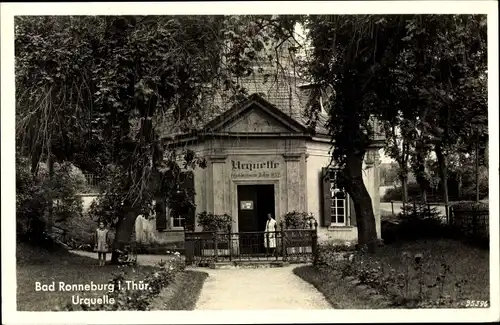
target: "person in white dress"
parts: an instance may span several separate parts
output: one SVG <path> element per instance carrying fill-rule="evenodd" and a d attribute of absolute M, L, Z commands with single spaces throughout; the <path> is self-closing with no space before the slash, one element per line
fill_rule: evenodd
<path fill-rule="evenodd" d="M 100 220 L 99 225 L 94 234 L 94 249 L 98 254 L 99 266 L 104 266 L 106 262 L 106 255 L 109 251 L 110 244 L 110 240 L 109 231 L 106 227 L 106 223 Z"/>
<path fill-rule="evenodd" d="M 266 223 L 264 241 L 264 246 L 267 250 L 269 253 L 274 254 L 276 247 L 276 221 L 275 221 L 270 213 L 268 213 L 267 218 L 268 216 L 268 219 Z"/>

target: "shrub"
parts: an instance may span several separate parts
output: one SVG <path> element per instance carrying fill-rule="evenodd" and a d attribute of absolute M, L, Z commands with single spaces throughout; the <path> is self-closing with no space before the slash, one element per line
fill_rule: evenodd
<path fill-rule="evenodd" d="M 385 243 L 391 243 L 400 240 L 414 240 L 422 238 L 448 237 L 451 233 L 449 228 L 443 221 L 438 211 L 434 207 L 430 207 L 423 202 L 413 205 L 407 205 L 399 215 L 399 221 L 382 221 L 382 237 Z"/>
<path fill-rule="evenodd" d="M 460 200 L 474 200 L 476 197 L 476 188 L 475 184 L 472 185 L 464 188 L 461 194 Z M 487 198 L 489 194 L 489 185 L 487 179 L 486 182 L 480 182 L 479 187 L 479 197 L 482 198 Z"/>
<path fill-rule="evenodd" d="M 115 290 L 107 295 L 115 300 L 115 304 L 75 305 L 68 303 L 63 309 L 67 311 L 81 310 L 88 311 L 112 311 L 123 310 L 144 311 L 149 310 L 149 305 L 154 298 L 166 287 L 174 282 L 177 273 L 185 270 L 185 264 L 179 253 L 176 252 L 169 255 L 168 260 L 159 262 L 156 270 L 149 275 L 143 282 L 148 284 L 148 290 L 130 290 L 124 285 L 125 275 L 123 271 L 116 273 L 109 283 L 114 285 Z"/>
<path fill-rule="evenodd" d="M 474 200 L 476 196 L 476 187 L 475 182 L 466 182 L 463 186 L 462 190 L 458 191 L 457 183 L 449 178 L 448 189 L 449 197 L 461 200 Z M 381 198 L 381 202 L 399 201 L 403 201 L 403 193 L 402 186 L 400 185 L 390 188 L 389 188 Z M 410 200 L 421 197 L 421 189 L 417 183 L 408 183 L 408 196 Z M 489 193 L 489 185 L 487 177 L 481 177 L 479 185 L 479 194 L 480 198 L 487 198 Z M 438 186 L 433 192 L 437 194 L 442 193 L 442 186 Z M 458 196 L 460 192 L 460 197 Z"/>
<path fill-rule="evenodd" d="M 60 164 L 54 164 L 54 175 L 50 179 L 47 169 L 41 164 L 38 172 L 36 176 L 31 173 L 29 161 L 25 158 L 18 156 L 16 158 L 16 212 L 17 234 L 19 239 L 41 243 L 51 241 L 45 232 L 48 212 L 51 202 L 53 206 L 52 215 L 54 223 L 62 222 L 72 217 L 80 217 L 82 213 L 82 203 L 81 199 L 78 195 L 85 183 L 84 177 L 75 173 L 75 167 L 68 163 Z"/>
<path fill-rule="evenodd" d="M 331 243 L 320 245 L 318 245 L 317 250 L 316 257 L 317 257 L 314 261 L 314 265 L 319 268 L 326 267 L 330 269 L 334 269 L 343 273 L 342 264 L 339 264 L 339 260 L 352 258 L 353 254 L 352 254 L 355 250 L 357 245 L 354 243 L 346 242 L 344 243 L 339 243 L 337 244 Z"/>
<path fill-rule="evenodd" d="M 458 202 L 451 205 L 455 211 L 456 210 L 468 211 L 475 210 L 489 210 L 489 203 L 487 202 L 464 201 L 463 201 L 462 202 Z"/>
<path fill-rule="evenodd" d="M 403 197 L 403 193 L 402 186 L 399 185 L 392 188 L 387 189 L 385 193 L 381 199 L 382 202 L 398 201 L 402 201 Z M 420 196 L 421 192 L 421 190 L 418 184 L 416 183 L 408 183 L 408 198 L 412 198 Z"/>
<path fill-rule="evenodd" d="M 313 217 L 312 213 L 292 211 L 284 215 L 283 220 L 284 218 L 285 228 L 288 229 L 306 229 L 310 228 L 313 224 L 315 220 L 314 215 Z"/>
<path fill-rule="evenodd" d="M 355 277 L 359 282 L 372 288 L 391 299 L 393 305 L 408 308 L 417 308 L 445 306 L 450 307 L 460 307 L 460 303 L 464 298 L 461 289 L 467 281 L 463 279 L 455 279 L 454 299 L 445 289 L 450 281 L 450 266 L 444 263 L 440 263 L 440 268 L 433 267 L 436 263 L 423 253 L 416 253 L 402 252 L 400 264 L 396 268 L 382 261 L 376 256 L 369 254 L 362 250 L 344 253 L 343 258 L 339 259 L 338 254 L 333 247 L 323 247 L 319 252 L 318 263 L 314 266 L 320 270 L 326 271 L 330 270 L 335 272 L 344 278 L 348 276 Z"/>
<path fill-rule="evenodd" d="M 203 211 L 197 215 L 198 225 L 202 227 L 204 231 L 227 231 L 231 227 L 232 223 L 232 219 L 230 215 L 226 214 L 218 215 L 208 212 Z"/>

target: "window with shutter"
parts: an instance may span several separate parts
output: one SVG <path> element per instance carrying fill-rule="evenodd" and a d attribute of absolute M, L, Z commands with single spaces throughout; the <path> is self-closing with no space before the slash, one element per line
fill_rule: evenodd
<path fill-rule="evenodd" d="M 346 225 L 346 219 L 348 208 L 348 203 L 347 199 L 346 194 L 343 190 L 336 188 L 334 184 L 331 184 L 330 190 L 331 196 L 331 223 L 337 225 Z"/>
<path fill-rule="evenodd" d="M 354 202 L 350 196 L 348 196 L 349 198 L 349 214 L 350 212 L 349 221 L 350 221 L 349 225 L 351 226 L 355 226 L 357 225 L 355 209 L 354 204 Z"/>
<path fill-rule="evenodd" d="M 171 222 L 173 228 L 182 228 L 192 230 L 194 230 L 195 216 L 195 208 L 186 208 L 185 210 L 178 212 L 171 211 Z M 179 189 L 185 193 L 189 198 L 193 203 L 195 199 L 194 184 L 194 173 L 191 171 L 181 172 L 179 183 Z"/>
<path fill-rule="evenodd" d="M 323 198 L 322 225 L 326 227 L 330 226 L 331 222 L 331 202 L 330 183 L 330 179 L 328 171 L 328 168 L 322 168 L 322 171 L 320 177 L 322 184 L 323 195 L 322 196 Z"/>
<path fill-rule="evenodd" d="M 166 229 L 167 227 L 167 218 L 165 206 L 165 202 L 164 201 L 162 205 L 159 198 L 158 200 L 158 197 L 155 203 L 155 209 L 156 229 L 158 231 L 162 231 Z M 164 197 L 163 200 L 165 201 Z"/>
<path fill-rule="evenodd" d="M 353 200 L 349 196 L 345 190 L 339 188 L 338 181 L 340 170 L 333 168 L 328 169 L 323 167 L 322 171 L 323 187 L 323 203 L 324 207 L 323 212 L 323 225 L 328 226 L 332 225 L 337 226 L 356 225 Z"/>

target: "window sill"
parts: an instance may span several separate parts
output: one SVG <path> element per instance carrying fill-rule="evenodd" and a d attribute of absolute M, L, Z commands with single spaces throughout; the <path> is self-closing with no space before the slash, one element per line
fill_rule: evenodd
<path fill-rule="evenodd" d="M 182 227 L 170 227 L 172 228 L 168 228 L 161 231 L 159 232 L 184 232 L 184 228 Z"/>
<path fill-rule="evenodd" d="M 331 225 L 326 229 L 329 231 L 351 231 L 356 228 L 355 226 L 335 225 Z"/>

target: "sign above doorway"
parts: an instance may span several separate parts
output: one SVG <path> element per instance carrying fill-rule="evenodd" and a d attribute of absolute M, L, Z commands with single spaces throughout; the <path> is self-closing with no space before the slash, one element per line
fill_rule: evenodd
<path fill-rule="evenodd" d="M 254 178 L 279 178 L 282 174 L 278 171 L 281 167 L 280 163 L 273 160 L 251 161 L 231 160 L 231 178 L 235 179 Z"/>
<path fill-rule="evenodd" d="M 231 161 L 232 165 L 232 170 L 246 170 L 251 171 L 255 170 L 272 169 L 276 169 L 280 166 L 279 162 L 272 161 L 248 162 L 244 162 L 237 160 L 233 160 Z"/>

